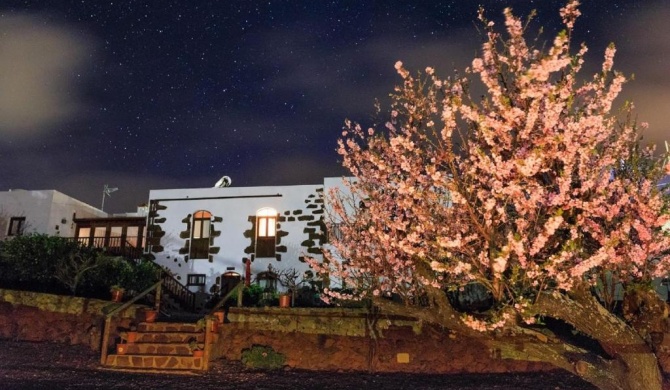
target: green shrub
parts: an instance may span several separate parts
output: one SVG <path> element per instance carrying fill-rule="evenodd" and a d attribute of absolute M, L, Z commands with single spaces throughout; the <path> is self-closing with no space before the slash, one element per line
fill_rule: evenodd
<path fill-rule="evenodd" d="M 154 285 L 160 279 L 160 268 L 154 263 L 151 260 L 143 258 L 134 263 L 130 269 L 130 273 L 126 275 L 125 281 L 126 285 L 122 284 L 127 290 L 139 293 Z"/>
<path fill-rule="evenodd" d="M 78 243 L 61 237 L 42 234 L 28 234 L 15 237 L 3 243 L 0 255 L 0 268 L 3 272 L 0 276 L 0 283 L 7 287 L 26 289 L 42 292 L 65 292 L 70 289 L 65 287 L 54 276 L 57 269 L 63 260 L 79 253 L 81 248 Z"/>
<path fill-rule="evenodd" d="M 80 291 L 83 296 L 105 299 L 109 299 L 110 287 L 114 285 L 120 286 L 127 290 L 129 275 L 132 275 L 132 265 L 124 259 L 119 257 L 102 257 L 100 265 L 86 275 L 82 281 Z"/>
<path fill-rule="evenodd" d="M 145 290 L 154 284 L 158 281 L 160 272 L 158 267 L 149 260 L 143 259 L 135 263 L 131 262 L 120 257 L 105 257 L 101 262 L 100 266 L 88 273 L 82 283 L 81 292 L 87 296 L 105 299 L 109 298 L 110 286 L 117 285 L 123 287 L 126 292 L 127 296 L 132 296 Z"/>
<path fill-rule="evenodd" d="M 244 350 L 242 353 L 242 361 L 247 367 L 270 370 L 281 369 L 285 363 L 285 356 L 275 351 L 269 346 L 254 345 L 252 348 Z"/>
<path fill-rule="evenodd" d="M 145 290 L 157 282 L 160 274 L 159 268 L 148 259 L 143 259 L 136 262 L 117 257 L 106 256 L 99 248 L 83 247 L 76 241 L 60 237 L 41 234 L 27 234 L 0 242 L 0 288 L 7 288 L 58 294 L 71 294 L 91 298 L 109 299 L 111 285 L 118 285 L 124 288 L 130 296 Z"/>
<path fill-rule="evenodd" d="M 243 293 L 243 305 L 249 307 L 257 306 L 262 297 L 264 290 L 260 285 L 256 284 L 252 284 L 244 288 Z"/>
<path fill-rule="evenodd" d="M 102 262 L 102 257 L 99 252 L 91 248 L 83 247 L 79 247 L 75 250 L 59 259 L 54 272 L 53 277 L 64 286 L 67 287 L 72 295 L 77 294 L 80 283 L 91 271 L 100 266 Z"/>

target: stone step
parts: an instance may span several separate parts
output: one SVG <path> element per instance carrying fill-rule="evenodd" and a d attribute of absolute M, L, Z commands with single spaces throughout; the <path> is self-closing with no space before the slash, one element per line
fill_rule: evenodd
<path fill-rule="evenodd" d="M 188 343 L 132 343 L 128 344 L 121 344 L 117 345 L 117 354 L 130 355 L 164 355 L 187 356 L 191 356 L 192 354 Z"/>
<path fill-rule="evenodd" d="M 172 343 L 189 343 L 194 338 L 196 342 L 203 343 L 205 335 L 203 332 L 148 332 L 144 331 L 140 332 L 138 331 L 137 337 L 134 343 L 159 343 L 163 344 Z"/>
<path fill-rule="evenodd" d="M 196 324 L 190 323 L 182 323 L 160 322 L 149 323 L 145 322 L 142 322 L 137 325 L 137 331 L 140 332 L 197 332 L 199 331 L 196 326 Z"/>
<path fill-rule="evenodd" d="M 126 368 L 140 369 L 175 370 L 199 370 L 204 369 L 204 357 L 182 356 L 158 355 L 141 355 L 127 354 L 125 355 L 111 354 L 107 356 L 106 366 L 115 368 L 128 369 Z"/>

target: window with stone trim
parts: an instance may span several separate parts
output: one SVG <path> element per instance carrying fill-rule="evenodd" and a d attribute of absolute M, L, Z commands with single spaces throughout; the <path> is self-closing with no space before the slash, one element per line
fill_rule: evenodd
<path fill-rule="evenodd" d="M 256 243 L 255 254 L 257 258 L 268 257 L 274 257 L 276 248 L 276 229 L 277 217 L 278 215 L 276 210 L 271 208 L 261 208 L 256 214 Z"/>
<path fill-rule="evenodd" d="M 211 230 L 210 231 L 212 214 L 209 211 L 201 210 L 194 213 L 193 218 L 190 253 L 190 259 L 207 259 L 209 255 L 210 238 Z"/>
<path fill-rule="evenodd" d="M 26 218 L 24 217 L 11 217 L 9 222 L 9 226 L 7 236 L 19 236 L 23 234 L 25 227 L 26 222 Z"/>

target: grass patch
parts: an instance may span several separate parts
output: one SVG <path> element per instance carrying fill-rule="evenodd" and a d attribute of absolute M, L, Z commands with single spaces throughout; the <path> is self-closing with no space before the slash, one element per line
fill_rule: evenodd
<path fill-rule="evenodd" d="M 284 355 L 277 352 L 268 346 L 255 345 L 250 348 L 242 351 L 242 361 L 247 367 L 260 369 L 273 370 L 281 369 L 284 365 L 286 360 Z"/>

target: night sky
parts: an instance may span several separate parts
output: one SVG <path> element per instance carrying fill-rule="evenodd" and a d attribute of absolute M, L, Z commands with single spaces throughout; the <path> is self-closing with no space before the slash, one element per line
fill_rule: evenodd
<path fill-rule="evenodd" d="M 55 189 L 100 208 L 103 185 L 120 188 L 105 201 L 106 212 L 134 211 L 136 206 L 147 201 L 149 189 L 211 187 L 223 174 L 231 177 L 235 186 L 318 184 L 324 176 L 344 175 L 334 148 L 345 117 L 369 123 L 374 111 L 374 98 L 385 99 L 399 81 L 393 65 L 399 59 L 412 71 L 431 66 L 443 77 L 470 64 L 482 41 L 475 24 L 478 2 L 486 8 L 488 17 L 500 23 L 502 8 L 510 5 L 518 15 L 537 7 L 539 15 L 534 26 L 546 25 L 542 39 L 552 41 L 563 1 L 500 0 L 404 1 L 130 1 L 2 0 L 0 8 L 0 189 Z M 624 87 L 624 97 L 635 99 L 640 119 L 651 123 L 645 139 L 654 143 L 670 137 L 670 0 L 584 0 L 576 29 L 576 43 L 585 41 L 590 48 L 585 76 L 597 71 L 605 46 L 612 41 L 619 47 L 614 67 L 636 78 Z"/>

